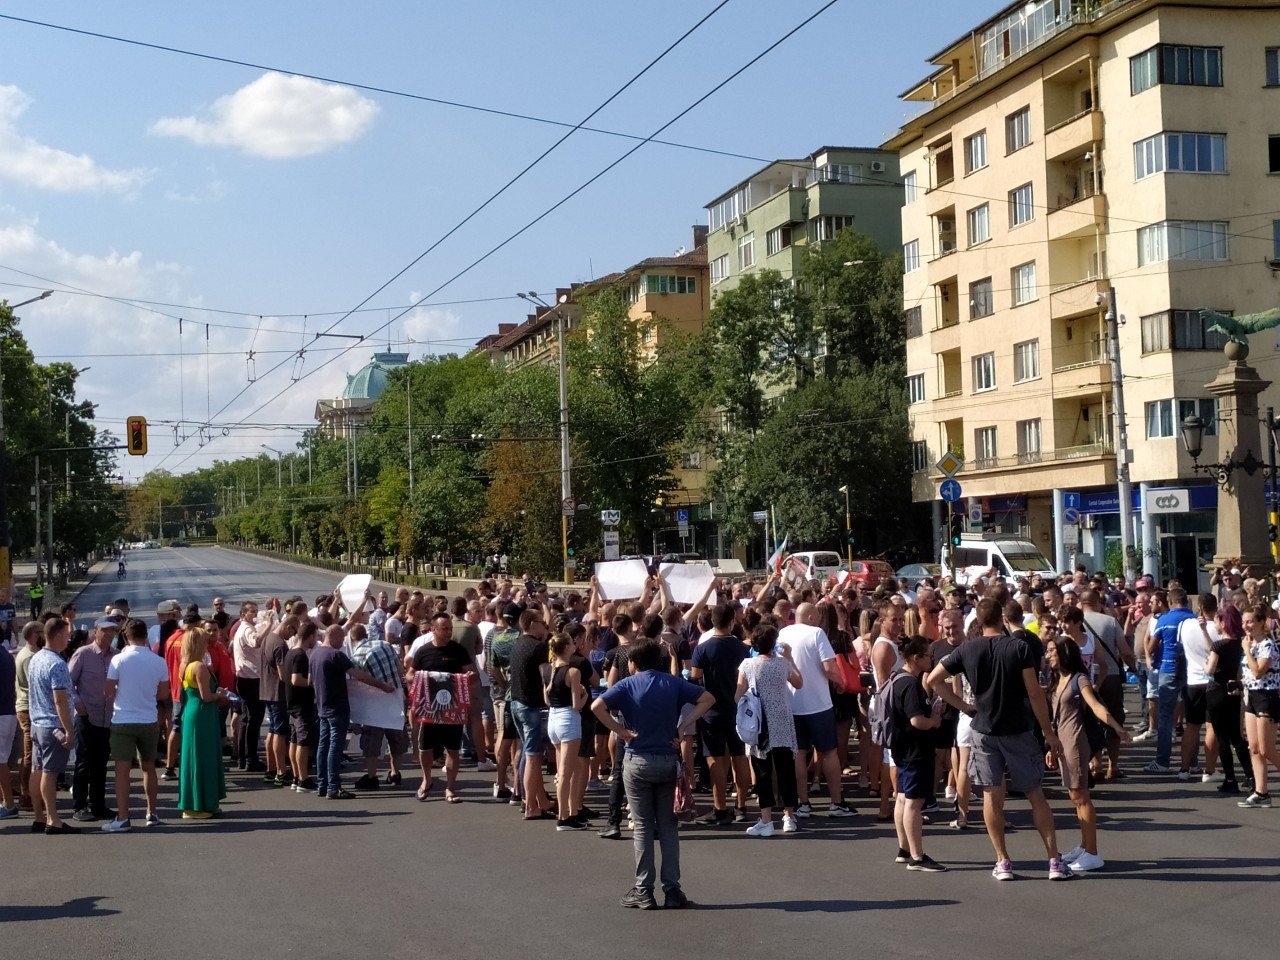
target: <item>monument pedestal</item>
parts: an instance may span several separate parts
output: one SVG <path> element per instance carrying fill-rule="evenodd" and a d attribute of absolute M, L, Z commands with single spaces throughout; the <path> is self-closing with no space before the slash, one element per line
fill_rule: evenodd
<path fill-rule="evenodd" d="M 1218 499 L 1215 565 L 1223 565 L 1238 560 L 1241 566 L 1256 565 L 1269 570 L 1273 565 L 1267 527 L 1264 471 L 1260 468 L 1251 473 L 1238 466 L 1229 472 Z M 1270 386 L 1272 382 L 1261 379 L 1256 369 L 1246 363 L 1248 346 L 1231 341 L 1224 350 L 1229 362 L 1206 388 L 1218 399 L 1219 417 L 1218 430 L 1221 462 L 1243 463 L 1248 458 L 1260 459 L 1263 449 L 1260 443 L 1258 395 Z"/>

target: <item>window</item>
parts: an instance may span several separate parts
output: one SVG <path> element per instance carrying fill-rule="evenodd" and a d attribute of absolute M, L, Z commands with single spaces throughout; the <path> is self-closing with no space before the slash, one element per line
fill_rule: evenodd
<path fill-rule="evenodd" d="M 850 228 L 854 225 L 854 217 L 850 215 L 826 215 L 813 218 L 810 222 L 813 226 L 812 235 L 815 241 L 831 240 L 839 231 Z"/>
<path fill-rule="evenodd" d="M 690 451 L 682 454 L 681 463 L 681 469 L 686 470 L 702 470 L 702 455 L 701 451 Z"/>
<path fill-rule="evenodd" d="M 1141 317 L 1141 333 L 1142 353 L 1148 353 L 1169 350 L 1169 317 L 1167 312 Z"/>
<path fill-rule="evenodd" d="M 986 134 L 985 130 L 964 139 L 964 150 L 966 174 L 970 174 L 987 166 L 987 151 Z"/>
<path fill-rule="evenodd" d="M 904 272 L 909 273 L 920 268 L 920 263 L 919 240 L 913 240 L 903 245 Z"/>
<path fill-rule="evenodd" d="M 918 374 L 907 377 L 908 399 L 910 404 L 919 403 L 925 401 L 925 378 L 924 374 Z"/>
<path fill-rule="evenodd" d="M 1225 173 L 1225 135 L 1202 133 L 1164 133 L 1135 143 L 1135 180 L 1163 172 L 1210 173 L 1220 174 Z M 1274 141 L 1280 138 L 1273 138 L 1272 157 L 1276 156 Z"/>
<path fill-rule="evenodd" d="M 1178 425 L 1189 416 L 1196 415 L 1204 422 L 1204 436 L 1218 436 L 1218 401 L 1214 398 L 1201 399 L 1181 399 L 1177 401 L 1178 409 Z"/>
<path fill-rule="evenodd" d="M 1148 353 L 1171 349 L 1180 350 L 1221 350 L 1227 339 L 1225 335 L 1207 330 L 1212 324 L 1204 319 L 1199 310 L 1172 310 L 1141 317 L 1142 353 Z"/>
<path fill-rule="evenodd" d="M 754 265 L 754 232 L 748 232 L 741 237 L 738 242 L 738 258 L 740 271 L 744 271 Z"/>
<path fill-rule="evenodd" d="M 1280 260 L 1280 221 L 1273 221 L 1273 259 Z"/>
<path fill-rule="evenodd" d="M 1014 268 L 1011 272 L 1011 284 L 1013 305 L 1017 306 L 1037 300 L 1036 279 L 1036 266 L 1034 261 Z"/>
<path fill-rule="evenodd" d="M 1171 398 L 1145 403 L 1146 421 L 1146 434 L 1148 439 L 1171 437 L 1175 435 L 1174 414 L 1174 402 Z"/>
<path fill-rule="evenodd" d="M 1031 140 L 1031 128 L 1030 107 L 1028 106 L 1007 117 L 1006 122 L 1006 153 L 1012 153 L 1030 144 Z"/>
<path fill-rule="evenodd" d="M 921 336 L 923 333 L 922 308 L 918 306 L 909 308 L 904 311 L 904 316 L 905 334 L 908 339 Z"/>
<path fill-rule="evenodd" d="M 1209 436 L 1217 436 L 1217 399 L 1164 399 L 1145 403 L 1147 439 L 1173 437 L 1179 435 L 1182 420 L 1191 415 L 1198 415 L 1204 423 L 1204 435 Z"/>
<path fill-rule="evenodd" d="M 970 302 L 970 319 L 976 319 L 990 315 L 994 312 L 992 279 L 989 277 L 970 284 L 969 290 Z"/>
<path fill-rule="evenodd" d="M 1159 44 L 1130 59 L 1131 71 L 1131 94 L 1136 95 L 1158 84 L 1168 84 L 1219 87 L 1223 85 L 1222 48 L 1166 44 Z"/>
<path fill-rule="evenodd" d="M 1034 219 L 1033 193 L 1033 185 L 1029 183 L 1015 189 L 1009 193 L 1009 214 L 1011 227 L 1020 225 L 1029 222 Z"/>
<path fill-rule="evenodd" d="M 1266 49 L 1266 86 L 1271 87 L 1280 86 L 1280 48 L 1272 47 Z"/>
<path fill-rule="evenodd" d="M 904 193 L 904 203 L 912 203 L 918 198 L 917 175 L 916 171 L 910 171 L 904 175 L 903 179 Z"/>
<path fill-rule="evenodd" d="M 722 281 L 730 276 L 729 259 L 728 253 L 713 260 L 710 265 L 711 281 L 713 285 Z"/>
<path fill-rule="evenodd" d="M 973 393 L 991 390 L 996 387 L 995 366 L 995 356 L 993 351 L 972 357 L 973 383 Z"/>
<path fill-rule="evenodd" d="M 1018 458 L 1020 463 L 1032 463 L 1040 461 L 1041 447 L 1041 418 L 1026 420 L 1016 422 L 1018 449 Z"/>
<path fill-rule="evenodd" d="M 927 441 L 913 441 L 911 444 L 911 466 L 913 474 L 929 470 L 929 455 Z"/>
<path fill-rule="evenodd" d="M 766 235 L 767 256 L 772 256 L 793 244 L 793 228 L 791 223 L 768 231 Z"/>
<path fill-rule="evenodd" d="M 997 462 L 996 427 L 992 426 L 974 429 L 976 459 L 975 467 L 980 469 L 994 467 Z"/>
<path fill-rule="evenodd" d="M 861 164 L 851 164 L 829 163 L 817 168 L 810 182 L 824 182 L 857 183 L 863 180 L 863 168 Z"/>
<path fill-rule="evenodd" d="M 748 196 L 748 188 L 744 186 L 709 208 L 709 230 L 713 232 L 724 227 L 731 221 L 744 214 L 749 207 Z"/>
<path fill-rule="evenodd" d="M 968 235 L 969 245 L 973 246 L 990 239 L 989 204 L 984 204 L 969 211 L 967 215 Z"/>
<path fill-rule="evenodd" d="M 1014 383 L 1037 379 L 1040 377 L 1039 361 L 1038 338 L 1028 341 L 1014 344 Z"/>
<path fill-rule="evenodd" d="M 672 275 L 658 275 L 650 274 L 645 276 L 645 294 L 664 294 L 671 293 L 690 294 L 696 292 L 696 278 Z"/>
<path fill-rule="evenodd" d="M 1269 172 L 1274 173 L 1280 173 L 1280 136 L 1274 135 L 1268 136 L 1269 158 Z"/>
<path fill-rule="evenodd" d="M 1227 238 L 1228 222 L 1175 221 L 1171 220 L 1138 229 L 1138 266 L 1159 262 L 1177 260 L 1229 260 Z"/>

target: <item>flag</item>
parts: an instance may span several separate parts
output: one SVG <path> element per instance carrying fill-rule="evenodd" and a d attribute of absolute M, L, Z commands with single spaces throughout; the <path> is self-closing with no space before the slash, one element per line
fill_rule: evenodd
<path fill-rule="evenodd" d="M 777 548 L 772 555 L 768 558 L 766 566 L 772 572 L 780 575 L 782 562 L 787 550 L 788 537 L 784 536 L 782 543 Z"/>

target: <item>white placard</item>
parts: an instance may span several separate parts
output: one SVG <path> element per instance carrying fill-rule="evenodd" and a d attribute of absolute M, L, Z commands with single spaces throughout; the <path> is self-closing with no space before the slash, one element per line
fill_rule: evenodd
<path fill-rule="evenodd" d="M 637 599 L 642 596 L 648 575 L 648 570 L 644 560 L 634 559 L 602 562 L 595 564 L 595 575 L 599 582 L 601 600 L 614 600 Z"/>
<path fill-rule="evenodd" d="M 364 600 L 365 593 L 369 588 L 372 581 L 371 575 L 365 574 L 352 574 L 343 578 L 338 587 L 338 591 L 343 607 L 349 612 L 353 612 L 359 609 Z"/>
<path fill-rule="evenodd" d="M 350 680 L 348 684 L 348 693 L 352 722 L 367 726 L 389 729 L 403 729 L 405 717 L 404 710 L 404 692 L 398 688 L 391 692 L 385 692 L 357 680 Z"/>
<path fill-rule="evenodd" d="M 660 566 L 659 572 L 666 582 L 672 599 L 675 603 L 688 604 L 695 604 L 703 597 L 709 585 L 715 578 L 715 573 L 708 564 L 683 564 L 667 563 Z"/>

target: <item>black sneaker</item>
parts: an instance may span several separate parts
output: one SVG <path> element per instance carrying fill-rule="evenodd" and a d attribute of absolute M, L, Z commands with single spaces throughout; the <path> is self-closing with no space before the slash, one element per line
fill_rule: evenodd
<path fill-rule="evenodd" d="M 160 779 L 166 781 L 172 781 L 178 778 L 177 769 L 170 767 L 166 767 Z"/>
<path fill-rule="evenodd" d="M 911 861 L 911 857 L 909 851 L 903 848 L 899 848 L 894 860 L 895 864 L 906 864 Z"/>
<path fill-rule="evenodd" d="M 683 909 L 692 905 L 690 901 L 680 887 L 675 887 L 665 892 L 663 909 Z"/>
<path fill-rule="evenodd" d="M 295 788 L 300 792 L 313 792 L 317 790 L 317 784 L 314 778 L 306 777 L 301 782 L 295 783 Z"/>
<path fill-rule="evenodd" d="M 617 840 L 621 839 L 621 832 L 619 824 L 608 823 L 605 828 L 599 831 L 598 836 L 603 839 L 610 839 Z"/>
<path fill-rule="evenodd" d="M 1226 794 L 1239 794 L 1241 789 L 1237 781 L 1231 780 L 1225 780 L 1217 787 L 1217 791 Z"/>
<path fill-rule="evenodd" d="M 751 818 L 746 808 L 744 807 L 736 807 L 734 815 L 734 821 L 740 823 L 748 822 Z"/>
<path fill-rule="evenodd" d="M 855 817 L 857 815 L 856 811 L 844 803 L 836 803 L 829 806 L 828 817 L 839 818 Z"/>
<path fill-rule="evenodd" d="M 81 809 L 73 812 L 71 819 L 78 822 L 94 822 L 98 820 L 97 816 L 87 809 Z"/>
<path fill-rule="evenodd" d="M 935 799 L 933 802 L 928 803 L 922 808 L 922 812 L 926 814 L 933 814 L 939 812 L 939 806 Z"/>
<path fill-rule="evenodd" d="M 907 865 L 907 870 L 911 871 L 936 873 L 947 872 L 947 867 L 937 862 L 926 854 L 919 858 L 911 858 Z"/>
<path fill-rule="evenodd" d="M 512 792 L 509 787 L 495 785 L 494 798 L 499 801 L 509 801 L 512 797 Z"/>
<path fill-rule="evenodd" d="M 634 887 L 621 899 L 621 906 L 646 910 L 652 910 L 658 908 L 652 890 L 638 887 Z"/>
<path fill-rule="evenodd" d="M 557 820 L 555 829 L 558 832 L 582 831 L 587 829 L 587 824 L 583 821 L 573 818 Z"/>
<path fill-rule="evenodd" d="M 356 799 L 356 795 L 344 789 L 339 789 L 328 793 L 328 799 L 335 800 L 347 800 Z"/>
<path fill-rule="evenodd" d="M 273 771 L 267 770 L 263 772 L 263 781 L 271 785 L 277 778 L 277 774 Z"/>
<path fill-rule="evenodd" d="M 727 813 L 729 818 L 729 822 L 732 822 L 732 813 L 714 809 L 714 808 L 706 814 L 697 818 L 694 822 L 700 825 L 717 825 L 721 823 L 722 816 Z"/>
<path fill-rule="evenodd" d="M 355 789 L 366 790 L 379 790 L 381 785 L 376 776 L 368 774 L 366 774 L 356 780 L 353 785 Z"/>
<path fill-rule="evenodd" d="M 587 820 L 596 819 L 601 816 L 600 812 L 589 807 L 583 806 L 579 810 L 575 817 L 582 820 Z"/>

